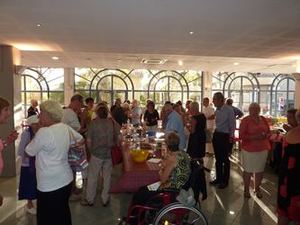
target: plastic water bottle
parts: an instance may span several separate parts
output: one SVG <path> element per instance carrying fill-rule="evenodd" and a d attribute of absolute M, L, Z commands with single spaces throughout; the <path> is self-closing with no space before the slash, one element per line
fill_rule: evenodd
<path fill-rule="evenodd" d="M 75 182 L 76 188 L 81 189 L 83 187 L 83 183 L 82 172 L 78 172 L 77 170 L 76 175 Z"/>

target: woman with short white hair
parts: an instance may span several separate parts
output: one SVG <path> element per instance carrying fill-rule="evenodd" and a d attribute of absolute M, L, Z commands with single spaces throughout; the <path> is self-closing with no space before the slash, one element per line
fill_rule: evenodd
<path fill-rule="evenodd" d="M 269 140 L 270 133 L 270 129 L 268 124 L 265 118 L 260 115 L 260 107 L 258 103 L 251 103 L 249 107 L 249 115 L 243 118 L 240 125 L 240 131 L 239 135 L 241 139 L 241 156 L 243 169 L 244 191 L 244 198 L 250 198 L 250 192 L 249 192 L 251 176 L 253 173 L 254 179 L 254 186 L 256 195 L 259 199 L 263 197 L 260 189 L 260 185 L 263 178 L 263 174 L 266 163 L 268 152 L 271 148 Z"/>
<path fill-rule="evenodd" d="M 69 126 L 60 122 L 64 112 L 58 102 L 49 100 L 44 102 L 40 105 L 41 112 L 39 116 L 39 121 L 42 128 L 39 129 L 34 138 L 27 146 L 25 150 L 28 155 L 36 157 L 36 164 L 37 186 L 38 191 L 37 196 L 37 225 L 51 225 L 56 224 L 67 225 L 71 225 L 71 215 L 68 201 L 71 192 L 73 177 L 73 173 L 68 162 L 68 156 L 69 146 L 75 142 L 83 141 L 82 136 Z M 70 137 L 74 137 L 72 141 Z"/>

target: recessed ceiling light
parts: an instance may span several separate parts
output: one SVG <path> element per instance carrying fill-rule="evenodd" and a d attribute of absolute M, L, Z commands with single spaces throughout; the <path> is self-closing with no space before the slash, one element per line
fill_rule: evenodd
<path fill-rule="evenodd" d="M 181 60 L 179 60 L 178 63 L 179 66 L 182 66 L 183 65 L 183 61 Z"/>
<path fill-rule="evenodd" d="M 41 24 L 39 23 L 36 24 L 37 27 L 41 27 Z"/>
<path fill-rule="evenodd" d="M 145 64 L 160 65 L 164 64 L 167 60 L 165 59 L 143 59 L 142 58 L 141 63 Z"/>
<path fill-rule="evenodd" d="M 53 56 L 52 59 L 55 60 L 59 60 L 59 57 L 55 56 Z"/>
<path fill-rule="evenodd" d="M 241 63 L 235 62 L 232 64 L 236 66 L 240 64 Z"/>
<path fill-rule="evenodd" d="M 189 34 L 192 35 L 195 33 L 192 31 L 190 31 Z"/>
<path fill-rule="evenodd" d="M 229 214 L 234 215 L 236 213 L 233 211 L 229 211 Z"/>

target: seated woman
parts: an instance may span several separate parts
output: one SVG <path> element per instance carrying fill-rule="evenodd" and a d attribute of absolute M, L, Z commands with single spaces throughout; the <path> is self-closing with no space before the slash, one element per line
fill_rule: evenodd
<path fill-rule="evenodd" d="M 167 136 L 165 141 L 167 146 L 167 152 L 165 156 L 162 161 L 161 166 L 159 173 L 161 184 L 157 191 L 150 191 L 146 186 L 141 188 L 133 197 L 132 201 L 131 206 L 136 205 L 147 205 L 151 198 L 155 196 L 159 193 L 164 191 L 164 189 L 168 188 L 180 190 L 183 186 L 188 180 L 191 172 L 190 165 L 190 161 L 189 157 L 186 152 L 179 150 L 179 144 L 180 140 L 178 135 L 173 132 Z M 133 220 L 130 224 L 134 224 Z"/>

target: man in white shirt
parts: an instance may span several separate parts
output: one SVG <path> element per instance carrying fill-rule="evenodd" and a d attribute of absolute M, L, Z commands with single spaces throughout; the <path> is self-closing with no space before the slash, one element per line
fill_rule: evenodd
<path fill-rule="evenodd" d="M 82 114 L 81 113 L 81 109 L 83 108 L 83 98 L 80 94 L 76 94 L 72 96 L 70 103 L 68 107 L 64 109 L 63 116 L 61 120 L 61 122 L 68 125 L 78 132 L 82 134 L 86 131 L 86 128 L 82 130 L 78 115 Z M 69 199 L 72 201 L 79 200 L 81 199 L 81 190 L 80 190 L 76 188 L 74 183 L 73 182 L 72 193 L 72 194 Z M 74 178 L 77 175 L 73 174 Z"/>
<path fill-rule="evenodd" d="M 206 149 L 209 154 L 213 154 L 212 143 L 212 134 L 215 128 L 215 113 L 214 108 L 210 105 L 209 100 L 209 98 L 205 97 L 203 100 L 203 104 L 202 113 L 205 115 L 207 123 L 206 138 Z"/>
<path fill-rule="evenodd" d="M 73 97 L 72 95 L 71 101 L 69 105 L 64 111 L 62 119 L 62 123 L 64 123 L 70 126 L 75 130 L 81 133 L 81 129 L 80 131 L 81 126 L 79 121 L 78 114 L 80 114 L 83 106 L 83 98 L 81 95 L 77 94 L 76 93 Z"/>

